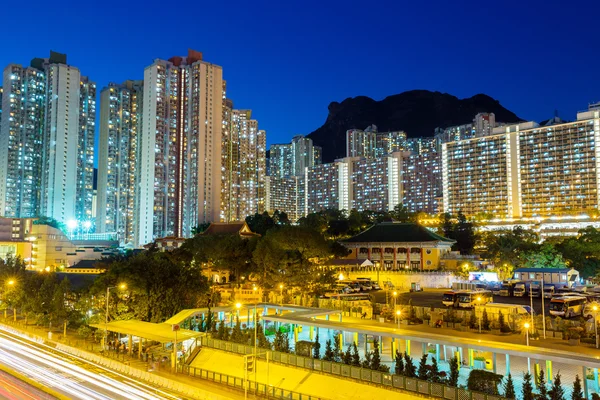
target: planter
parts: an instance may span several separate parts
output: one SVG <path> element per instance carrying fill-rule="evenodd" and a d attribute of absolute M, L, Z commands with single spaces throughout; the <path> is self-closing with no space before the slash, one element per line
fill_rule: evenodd
<path fill-rule="evenodd" d="M 580 345 L 580 340 L 579 338 L 577 339 L 569 339 L 568 341 L 569 345 L 573 346 Z"/>
<path fill-rule="evenodd" d="M 555 331 L 554 334 L 554 338 L 561 339 L 563 339 L 563 332 L 557 331 Z"/>
<path fill-rule="evenodd" d="M 500 330 L 501 329 L 491 329 L 491 333 L 495 335 L 499 335 L 501 333 Z"/>
<path fill-rule="evenodd" d="M 459 331 L 467 331 L 467 327 L 462 325 L 455 325 L 455 329 Z"/>

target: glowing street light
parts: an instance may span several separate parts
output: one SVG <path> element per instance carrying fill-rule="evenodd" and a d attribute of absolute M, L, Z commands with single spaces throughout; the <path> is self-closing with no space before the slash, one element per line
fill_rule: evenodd
<path fill-rule="evenodd" d="M 592 309 L 594 312 L 594 322 L 595 334 L 595 338 L 596 348 L 600 347 L 599 346 L 598 336 L 597 321 L 597 316 L 598 306 L 593 304 Z"/>
<path fill-rule="evenodd" d="M 125 290 L 127 287 L 125 283 L 122 283 L 117 286 L 107 286 L 106 299 L 105 321 L 105 330 L 104 347 L 108 346 L 107 345 L 107 341 L 108 337 L 107 332 L 107 327 L 109 312 L 109 299 L 110 289 L 117 288 L 123 290 Z"/>
<path fill-rule="evenodd" d="M 481 319 L 482 317 L 482 313 L 480 312 L 479 315 L 479 332 L 481 335 L 482 327 L 482 323 Z M 477 297 L 477 302 L 479 307 L 481 304 L 480 305 L 481 300 L 481 297 Z M 481 311 L 482 310 L 478 310 L 480 311 Z"/>
<path fill-rule="evenodd" d="M 524 322 L 524 327 L 526 330 L 526 345 L 529 346 L 529 331 L 530 325 L 527 321 L 525 324 Z"/>

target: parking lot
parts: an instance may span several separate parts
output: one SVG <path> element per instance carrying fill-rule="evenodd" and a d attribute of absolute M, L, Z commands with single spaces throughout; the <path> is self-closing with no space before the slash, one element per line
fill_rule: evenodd
<path fill-rule="evenodd" d="M 446 307 L 441 303 L 443 293 L 449 289 L 424 289 L 423 291 L 410 293 L 409 292 L 399 293 L 397 297 L 398 304 L 409 304 L 409 301 L 412 300 L 412 305 L 417 306 L 432 307 L 439 308 Z M 530 305 L 530 297 L 504 297 L 494 295 L 494 303 L 501 303 L 523 305 Z M 393 297 L 390 291 L 387 295 L 385 290 L 371 292 L 375 301 L 382 304 L 386 304 L 386 297 L 393 303 Z M 542 301 L 540 298 L 533 298 L 533 306 L 536 314 L 541 313 Z M 548 316 L 550 299 L 545 299 L 545 310 Z"/>

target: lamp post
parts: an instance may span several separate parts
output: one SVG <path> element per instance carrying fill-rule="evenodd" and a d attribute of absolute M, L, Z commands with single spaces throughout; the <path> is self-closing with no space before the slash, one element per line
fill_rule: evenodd
<path fill-rule="evenodd" d="M 597 321 L 597 315 L 598 307 L 597 305 L 593 305 L 592 309 L 594 312 L 594 319 L 595 337 L 595 341 L 596 347 L 598 350 L 599 346 L 598 336 Z"/>
<path fill-rule="evenodd" d="M 237 302 L 235 305 L 236 311 L 236 315 L 238 322 L 239 320 L 240 311 L 242 304 L 240 302 Z M 233 326 L 233 318 L 232 320 L 232 328 Z"/>
<path fill-rule="evenodd" d="M 10 287 L 14 287 L 15 283 L 15 280 L 13 279 L 9 279 L 6 283 L 6 285 Z M 13 306 L 14 321 L 16 322 L 16 309 L 14 305 Z M 5 309 L 5 316 L 4 314 L 5 320 L 7 317 L 7 309 Z"/>
<path fill-rule="evenodd" d="M 281 306 L 283 306 L 283 289 L 284 285 L 282 283 L 280 284 L 279 285 L 281 300 Z"/>
<path fill-rule="evenodd" d="M 399 310 L 396 311 L 397 321 L 398 329 L 400 329 L 400 321 L 401 311 Z"/>
<path fill-rule="evenodd" d="M 257 322 L 258 324 L 257 315 L 257 302 L 256 300 L 254 307 L 254 354 L 256 358 L 257 352 Z M 258 289 L 255 285 L 252 290 L 256 293 Z"/>
<path fill-rule="evenodd" d="M 526 330 L 526 345 L 529 346 L 529 332 L 530 324 L 526 322 L 524 325 L 524 327 Z"/>
<path fill-rule="evenodd" d="M 393 292 L 394 304 L 394 311 L 396 308 L 396 302 L 397 292 L 395 291 Z"/>
<path fill-rule="evenodd" d="M 107 327 L 109 312 L 109 299 L 110 289 L 117 288 L 122 289 L 120 290 L 124 290 L 128 287 L 123 283 L 118 286 L 107 286 L 106 299 L 105 320 L 105 331 L 104 346 L 102 347 L 106 348 L 108 336 L 107 333 Z"/>
<path fill-rule="evenodd" d="M 479 332 L 481 335 L 482 331 L 482 314 L 483 313 L 479 312 Z M 481 311 L 480 308 L 481 297 L 477 297 L 478 308 L 480 312 Z"/>

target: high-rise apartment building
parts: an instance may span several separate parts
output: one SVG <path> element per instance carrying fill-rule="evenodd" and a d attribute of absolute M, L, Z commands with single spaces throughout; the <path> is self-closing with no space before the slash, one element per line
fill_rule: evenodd
<path fill-rule="evenodd" d="M 313 213 L 328 209 L 343 209 L 340 200 L 344 198 L 340 190 L 344 187 L 343 183 L 340 187 L 340 181 L 344 182 L 346 178 L 341 175 L 344 167 L 348 168 L 346 163 L 340 162 L 334 162 L 314 166 L 308 170 L 308 188 L 306 193 L 308 213 Z"/>
<path fill-rule="evenodd" d="M 315 156 L 313 143 L 312 139 L 299 135 L 292 137 L 291 148 L 291 152 L 293 168 L 293 174 L 296 176 L 304 176 L 306 168 L 311 168 L 315 163 Z"/>
<path fill-rule="evenodd" d="M 221 220 L 227 222 L 244 220 L 249 215 L 265 211 L 265 184 L 266 162 L 266 131 L 258 129 L 258 121 L 251 119 L 251 110 L 237 110 L 226 107 L 231 116 L 227 121 L 229 129 L 223 133 L 223 147 Z"/>
<path fill-rule="evenodd" d="M 32 217 L 43 215 L 65 222 L 78 219 L 78 215 L 87 216 L 91 210 L 91 202 L 87 193 L 89 169 L 93 162 L 93 134 L 89 146 L 95 112 L 95 85 L 80 74 L 78 69 L 67 64 L 66 55 L 52 52 L 47 59 L 35 58 L 27 68 L 13 63 L 5 68 L 3 77 L 4 87 L 3 105 L 4 115 L 0 131 L 0 214 L 12 217 Z"/>
<path fill-rule="evenodd" d="M 97 206 L 96 225 L 96 231 L 100 233 L 116 233 L 120 243 L 129 244 L 134 242 L 136 229 L 136 216 L 140 213 L 136 208 L 136 193 L 139 157 L 137 148 L 141 126 L 141 112 L 143 104 L 143 81 L 129 81 L 119 84 L 111 83 L 100 92 L 100 128 L 98 158 Z"/>
<path fill-rule="evenodd" d="M 93 229 L 95 221 L 92 216 L 93 185 L 94 175 L 94 162 L 95 130 L 96 108 L 96 84 L 92 82 L 86 77 L 81 77 L 80 86 L 79 131 L 77 155 L 77 175 L 76 198 L 76 220 L 80 222 L 88 231 Z"/>
<path fill-rule="evenodd" d="M 598 164 L 600 143 L 600 104 L 590 106 L 589 110 L 578 113 L 576 122 L 560 122 L 543 126 L 531 122 L 495 127 L 490 135 L 443 144 L 443 192 L 444 210 L 453 213 L 461 211 L 468 216 L 480 215 L 490 219 L 546 218 L 560 216 L 587 215 L 598 212 L 600 208 L 600 168 Z"/>
<path fill-rule="evenodd" d="M 144 70 L 144 81 L 143 118 L 139 146 L 140 167 L 139 182 L 139 216 L 136 244 L 146 244 L 159 237 L 170 236 L 190 236 L 192 228 L 202 222 L 218 221 L 220 217 L 221 193 L 223 109 L 225 94 L 221 67 L 204 61 L 200 52 L 189 50 L 187 57 L 174 57 L 168 60 L 158 59 Z"/>
<path fill-rule="evenodd" d="M 368 158 L 383 157 L 395 152 L 406 150 L 406 145 L 407 137 L 405 132 L 401 131 L 379 132 L 377 126 L 372 125 L 363 130 L 357 129 L 351 129 L 346 132 L 346 157 L 363 157 Z"/>
<path fill-rule="evenodd" d="M 351 170 L 349 174 L 350 183 L 349 188 L 351 209 L 362 210 L 384 211 L 393 210 L 394 207 L 399 204 L 401 197 L 401 186 L 402 182 L 400 178 L 401 168 L 401 158 L 400 153 L 395 153 L 389 156 L 374 158 L 364 158 L 353 160 L 347 160 L 351 165 Z"/>
<path fill-rule="evenodd" d="M 438 201 L 442 194 L 442 176 L 441 153 L 433 151 L 425 151 L 421 152 L 412 152 L 408 155 L 404 156 L 402 160 L 402 183 L 403 187 L 401 204 L 411 212 L 424 212 L 430 214 L 436 214 L 440 211 L 438 208 Z M 425 149 L 430 150 L 426 146 Z"/>
<path fill-rule="evenodd" d="M 271 213 L 278 211 L 285 212 L 291 221 L 296 221 L 304 216 L 308 213 L 306 200 L 307 186 L 307 182 L 305 176 L 288 176 L 283 178 L 273 178 L 269 179 L 269 192 L 268 196 L 270 209 L 266 209 Z"/>
<path fill-rule="evenodd" d="M 294 175 L 294 169 L 291 144 L 274 144 L 270 146 L 269 165 L 269 176 L 274 179 Z"/>

